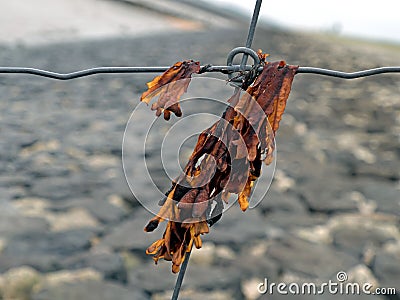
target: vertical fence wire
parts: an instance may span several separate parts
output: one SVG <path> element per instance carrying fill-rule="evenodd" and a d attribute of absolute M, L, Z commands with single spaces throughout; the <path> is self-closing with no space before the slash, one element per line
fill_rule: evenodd
<path fill-rule="evenodd" d="M 189 261 L 191 252 L 193 247 L 186 253 L 185 258 L 181 266 L 176 282 L 171 300 L 178 300 L 179 295 L 183 281 L 187 268 Z M 246 42 L 246 48 L 251 48 L 252 43 L 253 41 L 257 23 L 259 16 L 262 0 L 257 0 L 255 6 L 250 25 Z M 240 70 L 245 70 L 248 58 L 248 54 L 243 52 L 242 60 L 240 66 Z M 240 88 L 235 88 L 238 89 Z"/>
<path fill-rule="evenodd" d="M 251 48 L 251 47 L 254 37 L 257 24 L 262 3 L 262 0 L 257 0 L 252 17 L 252 19 L 249 28 L 247 39 L 245 44 L 246 48 Z M 242 70 L 243 70 L 247 62 L 248 56 L 248 54 L 244 53 L 242 59 L 240 66 Z"/>
<path fill-rule="evenodd" d="M 176 282 L 172 297 L 171 299 L 173 300 L 177 300 L 179 296 L 179 294 L 183 281 L 185 273 L 187 268 L 191 253 L 191 251 L 190 251 L 185 254 L 185 258 L 181 266 Z"/>

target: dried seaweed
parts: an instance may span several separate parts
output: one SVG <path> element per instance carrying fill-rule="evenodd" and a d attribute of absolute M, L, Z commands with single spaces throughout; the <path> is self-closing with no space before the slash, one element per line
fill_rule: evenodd
<path fill-rule="evenodd" d="M 155 242 L 147 249 L 146 253 L 152 255 L 156 263 L 162 258 L 172 262 L 172 272 L 178 272 L 187 252 L 192 250 L 193 242 L 198 249 L 202 244 L 200 235 L 209 232 L 209 227 L 221 218 L 224 205 L 228 200 L 230 194 L 237 194 L 240 207 L 244 212 L 248 207 L 254 181 L 261 175 L 262 160 L 267 164 L 271 164 L 274 147 L 274 137 L 285 109 L 294 76 L 299 67 L 287 65 L 284 61 L 269 63 L 265 62 L 266 55 L 259 53 L 263 67 L 251 85 L 248 81 L 246 93 L 242 93 L 239 89 L 228 101 L 230 105 L 223 114 L 220 120 L 201 133 L 182 175 L 174 181 L 157 216 L 150 220 L 145 228 L 147 232 L 153 231 L 164 220 L 169 220 L 162 239 Z M 152 81 L 147 92 L 142 95 L 142 101 L 149 102 L 154 92 L 161 95 L 157 103 L 151 107 L 156 110 L 158 116 L 163 111 L 173 111 L 177 116 L 181 115 L 178 101 L 188 86 L 191 74 L 196 72 L 198 64 L 190 60 L 177 64 L 165 73 Z M 174 82 L 166 88 L 162 84 Z M 181 84 L 176 78 L 185 78 Z M 168 107 L 172 103 L 173 108 Z"/>

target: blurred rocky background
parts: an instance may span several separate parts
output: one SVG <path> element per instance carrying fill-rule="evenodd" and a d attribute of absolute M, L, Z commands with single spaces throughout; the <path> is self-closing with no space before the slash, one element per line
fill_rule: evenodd
<path fill-rule="evenodd" d="M 256 286 L 266 278 L 271 282 L 321 282 L 336 278 L 338 271 L 346 271 L 350 282 L 370 283 L 375 287 L 396 287 L 398 294 L 394 296 L 370 295 L 368 299 L 399 299 L 400 265 L 400 159 L 400 74 L 384 75 L 348 81 L 320 76 L 300 74 L 296 76 L 283 120 L 277 137 L 278 157 L 275 177 L 269 192 L 258 207 L 245 213 L 233 206 L 203 239 L 203 249 L 193 251 L 182 290 L 180 299 L 287 299 L 278 295 L 260 296 Z M 122 136 L 131 112 L 154 74 L 95 75 L 65 82 L 24 75 L 0 75 L 0 299 L 40 300 L 89 299 L 169 299 L 176 279 L 166 261 L 155 266 L 144 250 L 163 233 L 144 234 L 143 227 L 151 216 L 132 195 L 123 176 L 121 157 Z M 97 66 L 141 66 L 170 65 L 182 59 L 193 58 L 204 64 L 225 65 L 228 51 L 244 44 L 249 20 L 226 11 L 207 10 L 194 3 L 170 1 L 42 0 L 32 1 L 14 0 L 0 2 L 0 66 L 27 66 L 61 72 L 69 72 Z M 400 46 L 367 42 L 330 35 L 290 32 L 265 25 L 258 27 L 253 47 L 271 53 L 270 60 L 286 59 L 287 63 L 351 71 L 381 66 L 400 65 Z M 296 299 L 365 299 L 366 296 L 326 295 L 303 296 Z M 152 188 L 144 182 L 143 189 Z M 159 176 L 165 176 L 160 167 Z"/>

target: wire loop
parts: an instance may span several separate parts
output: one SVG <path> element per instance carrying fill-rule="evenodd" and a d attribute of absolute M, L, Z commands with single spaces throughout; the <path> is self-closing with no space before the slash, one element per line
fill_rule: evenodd
<path fill-rule="evenodd" d="M 256 65 L 260 64 L 260 59 L 255 51 L 250 48 L 244 47 L 238 47 L 233 49 L 228 53 L 227 60 L 227 65 L 228 67 L 233 66 L 233 60 L 235 56 L 241 53 L 244 54 L 246 54 L 252 57 L 254 62 L 254 65 Z M 228 78 L 231 79 L 233 78 L 233 72 L 228 74 Z M 243 69 L 244 70 L 246 66 L 244 66 Z"/>

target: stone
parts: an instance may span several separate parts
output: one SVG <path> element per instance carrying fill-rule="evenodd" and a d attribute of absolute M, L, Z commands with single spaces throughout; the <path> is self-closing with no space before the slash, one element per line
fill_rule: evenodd
<path fill-rule="evenodd" d="M 49 178 L 38 178 L 34 181 L 30 190 L 31 196 L 45 198 L 55 202 L 78 199 L 96 197 L 102 196 L 103 197 L 107 196 L 106 192 L 109 193 L 112 182 L 107 174 L 101 173 L 97 171 L 83 168 L 78 171 L 80 172 L 72 172 L 67 176 L 52 176 Z"/>
<path fill-rule="evenodd" d="M 377 205 L 377 211 L 382 212 L 393 214 L 400 216 L 400 202 L 399 197 L 400 191 L 396 182 L 387 182 L 375 180 L 367 180 L 360 182 L 360 189 L 367 199 L 373 200 Z"/>
<path fill-rule="evenodd" d="M 362 177 L 364 176 L 369 177 L 376 177 L 379 179 L 384 179 L 392 181 L 397 181 L 400 179 L 400 175 L 398 171 L 400 166 L 396 160 L 381 160 L 374 164 L 368 164 L 360 163 L 362 164 L 357 164 L 354 170 L 355 175 Z"/>
<path fill-rule="evenodd" d="M 310 277 L 322 279 L 328 279 L 339 271 L 348 269 L 356 265 L 358 260 L 346 253 L 332 249 L 328 245 L 311 243 L 297 238 L 293 236 L 288 235 L 280 241 L 269 246 L 267 250 L 266 256 L 271 259 L 279 265 L 285 270 L 296 272 Z M 325 263 L 329 260 L 329 264 Z"/>
<path fill-rule="evenodd" d="M 353 191 L 348 194 L 350 199 L 351 199 L 357 203 L 358 209 L 361 215 L 369 215 L 373 214 L 376 210 L 377 209 L 377 205 L 375 201 L 366 199 L 366 197 L 361 192 L 357 191 Z"/>
<path fill-rule="evenodd" d="M 344 182 L 340 180 L 335 179 L 323 184 L 317 180 L 314 182 L 302 186 L 299 191 L 301 194 L 310 211 L 314 212 L 331 213 L 357 211 L 358 209 L 357 203 L 347 196 L 348 196 L 345 191 L 349 190 L 348 182 Z"/>
<path fill-rule="evenodd" d="M 218 267 L 189 264 L 185 278 L 185 286 L 189 289 L 204 289 L 208 290 L 216 288 L 221 289 L 230 289 L 240 286 L 240 278 L 243 276 L 237 272 L 234 272 L 235 269 L 228 266 L 224 267 L 220 266 Z M 129 283 L 135 286 L 139 286 L 146 291 L 153 293 L 161 292 L 165 290 L 173 289 L 177 275 L 171 272 L 171 262 L 161 261 L 156 265 L 153 263 L 148 263 L 130 271 L 129 274 Z"/>
<path fill-rule="evenodd" d="M 194 289 L 196 290 L 190 289 L 182 289 L 179 295 L 179 299 L 184 300 L 201 300 L 205 299 L 222 300 L 228 300 L 235 299 L 233 291 L 227 290 L 202 290 Z M 167 291 L 163 293 L 157 293 L 151 296 L 151 300 L 170 300 L 172 295 L 173 291 Z"/>
<path fill-rule="evenodd" d="M 255 300 L 259 298 L 260 296 L 260 294 L 257 288 L 261 282 L 265 279 L 261 278 L 257 278 L 253 277 L 252 278 L 246 279 L 245 280 L 241 282 L 241 288 L 242 292 L 245 297 L 246 300 Z"/>
<path fill-rule="evenodd" d="M 89 249 L 91 240 L 95 234 L 92 229 L 79 229 L 70 231 L 58 232 L 46 232 L 30 234 L 28 233 L 19 235 L 9 239 L 0 257 L 0 272 L 20 265 L 28 265 L 42 272 L 47 272 L 61 269 L 61 260 L 67 257 Z"/>
<path fill-rule="evenodd" d="M 28 148 L 35 144 L 38 140 L 37 136 L 33 135 L 32 133 L 22 132 L 13 132 L 9 138 L 11 138 L 12 139 L 14 143 L 16 143 L 18 147 L 23 148 Z"/>
<path fill-rule="evenodd" d="M 128 251 L 122 251 L 121 254 L 120 254 L 123 260 L 123 264 L 125 269 L 128 271 L 139 267 L 142 263 L 142 262 L 139 256 L 132 253 Z"/>
<path fill-rule="evenodd" d="M 68 162 L 64 161 L 60 164 L 55 158 L 50 155 L 46 153 L 37 153 L 29 157 L 29 162 L 25 163 L 30 171 L 30 175 L 36 178 L 68 177 L 71 173 L 71 171 L 68 167 Z"/>
<path fill-rule="evenodd" d="M 0 187 L 4 187 L 7 188 L 11 186 L 28 186 L 30 182 L 30 177 L 25 175 L 19 174 L 12 174 L 6 175 L 8 174 L 1 174 L 0 177 Z"/>
<path fill-rule="evenodd" d="M 376 255 L 372 268 L 376 277 L 379 281 L 380 287 L 393 287 L 398 289 L 399 284 L 400 272 L 400 253 L 387 253 L 383 251 L 379 251 Z"/>
<path fill-rule="evenodd" d="M 327 216 L 320 214 L 313 214 L 309 213 L 305 214 L 295 214 L 288 212 L 277 212 L 271 213 L 265 216 L 266 227 L 270 232 L 274 227 L 281 231 L 281 233 L 284 234 L 282 231 L 288 230 L 292 230 L 300 228 L 311 228 L 317 226 L 324 225 L 328 220 Z"/>
<path fill-rule="evenodd" d="M 148 233 L 144 232 L 144 228 L 149 220 L 152 218 L 152 215 L 143 209 L 137 209 L 136 213 L 128 219 L 124 220 L 123 222 L 116 226 L 107 234 L 104 237 L 100 242 L 100 245 L 110 246 L 114 249 L 119 250 L 139 250 L 144 251 L 152 242 L 154 238 L 158 239 L 158 236 L 161 235 L 162 230 L 162 226 L 157 229 L 155 233 Z"/>
<path fill-rule="evenodd" d="M 79 148 L 89 153 L 97 153 L 112 154 L 116 153 L 121 154 L 122 134 L 121 132 L 118 136 L 109 132 L 100 131 L 98 135 L 94 135 L 92 130 L 91 132 L 87 130 L 79 135 L 70 135 L 67 140 L 69 144 L 75 145 Z"/>
<path fill-rule="evenodd" d="M 35 217 L 28 217 L 21 215 L 4 215 L 0 214 L 0 236 L 10 237 L 21 234 L 35 234 L 49 230 L 49 225 L 47 221 L 43 218 Z"/>
<path fill-rule="evenodd" d="M 257 238 L 261 238 L 266 236 L 266 229 L 265 222 L 261 215 L 257 210 L 257 208 L 249 210 L 243 213 L 236 204 L 224 213 L 220 221 L 210 228 L 210 234 L 201 236 L 204 241 L 213 241 L 216 245 L 224 243 L 242 244 L 249 240 Z"/>
<path fill-rule="evenodd" d="M 26 193 L 25 186 L 13 185 L 9 186 L 3 186 L 5 187 L 0 186 L 0 192 L 2 196 L 2 201 L 6 201 L 16 199 L 18 199 L 26 196 Z"/>
<path fill-rule="evenodd" d="M 127 212 L 126 208 L 119 206 L 117 206 L 104 199 L 100 198 L 93 198 L 88 201 L 84 201 L 83 206 L 96 218 L 103 223 L 109 223 L 118 222 L 122 220 L 126 216 Z"/>
<path fill-rule="evenodd" d="M 100 273 L 90 268 L 84 268 L 86 269 L 81 269 L 70 271 L 72 270 L 65 270 L 49 273 L 43 278 L 41 285 L 37 289 L 39 290 L 44 288 L 42 287 L 57 287 L 61 285 L 66 284 L 75 283 L 85 281 L 101 281 L 102 277 Z"/>
<path fill-rule="evenodd" d="M 229 263 L 231 266 L 240 271 L 240 278 L 242 282 L 248 278 L 252 276 L 263 279 L 266 277 L 270 280 L 276 280 L 278 277 L 279 267 L 277 263 L 266 254 L 264 255 L 253 255 L 244 251 L 242 251 L 235 261 Z"/>
<path fill-rule="evenodd" d="M 348 279 L 347 281 L 353 283 L 357 283 L 361 286 L 366 283 L 368 283 L 372 285 L 371 291 L 375 290 L 375 288 L 379 287 L 379 283 L 375 276 L 374 275 L 371 269 L 366 266 L 362 264 L 360 264 L 356 266 L 347 271 Z"/>
<path fill-rule="evenodd" d="M 329 227 L 325 225 L 320 225 L 310 228 L 304 228 L 294 229 L 293 232 L 296 236 L 304 240 L 306 240 L 315 243 L 327 244 L 331 244 L 333 240 Z"/>
<path fill-rule="evenodd" d="M 388 230 L 382 226 L 376 225 L 368 226 L 368 223 L 364 224 L 353 224 L 349 226 L 345 224 L 333 229 L 332 234 L 334 243 L 338 248 L 354 254 L 360 256 L 367 247 L 379 248 L 386 243 L 390 241 L 394 241 L 397 237 L 395 234 L 395 230 Z"/>
<path fill-rule="evenodd" d="M 205 242 L 207 243 L 203 243 L 202 248 L 193 250 L 190 258 L 191 264 L 198 265 L 200 265 L 211 266 L 214 261 L 214 259 L 216 256 L 216 247 L 213 243 L 209 242 Z"/>
<path fill-rule="evenodd" d="M 0 256 L 1 254 L 4 249 L 6 245 L 6 241 L 4 239 L 0 238 Z"/>
<path fill-rule="evenodd" d="M 105 252 L 93 253 L 89 252 L 80 254 L 67 258 L 62 261 L 62 265 L 63 269 L 71 269 L 92 268 L 100 273 L 104 279 L 111 280 L 119 281 L 123 283 L 127 282 L 127 274 L 124 265 L 122 257 L 118 254 L 110 252 Z"/>
<path fill-rule="evenodd" d="M 89 167 L 95 169 L 100 169 L 110 167 L 114 167 L 120 164 L 121 160 L 115 156 L 113 155 L 106 155 L 102 154 L 104 155 L 94 155 L 87 157 L 89 158 L 88 163 L 87 161 Z"/>
<path fill-rule="evenodd" d="M 44 286 L 38 291 L 33 294 L 32 300 L 47 300 L 51 299 L 64 300 L 76 299 L 95 300 L 112 300 L 116 299 L 121 300 L 144 299 L 148 299 L 141 289 L 130 289 L 119 284 L 102 281 L 98 281 L 88 280 L 90 281 L 77 282 L 61 284 L 56 286 Z"/>
<path fill-rule="evenodd" d="M 112 194 L 107 197 L 108 204 L 109 203 L 114 206 L 125 210 L 128 210 L 128 206 L 127 205 L 123 199 L 123 198 L 116 194 Z"/>
<path fill-rule="evenodd" d="M 1 288 L 0 286 L 0 295 L 5 299 L 12 299 L 29 300 L 33 289 L 42 279 L 42 275 L 34 269 L 30 267 L 24 266 L 19 267 L 11 269 L 6 272 L 3 276 L 3 283 Z"/>
<path fill-rule="evenodd" d="M 132 207 L 135 207 L 140 206 L 140 202 L 135 197 L 130 189 L 124 174 L 123 170 L 119 170 L 115 179 L 115 180 L 112 181 L 112 185 L 111 190 L 113 194 L 118 195 Z"/>
<path fill-rule="evenodd" d="M 295 180 L 287 175 L 283 170 L 278 169 L 278 170 L 275 171 L 274 178 L 274 186 L 276 187 L 277 191 L 283 193 L 289 190 L 294 188 L 296 184 Z"/>
<path fill-rule="evenodd" d="M 17 208 L 22 214 L 29 216 L 45 218 L 50 225 L 52 231 L 61 231 L 80 228 L 91 227 L 99 227 L 99 223 L 85 208 L 75 207 L 78 205 L 84 205 L 91 200 L 81 199 L 83 201 L 68 201 L 71 203 L 66 203 L 62 205 L 55 205 L 46 199 L 36 198 L 25 198 L 13 201 L 13 206 Z"/>
<path fill-rule="evenodd" d="M 150 257 L 148 257 L 148 262 L 139 265 L 135 267 L 130 269 L 128 273 L 128 280 L 129 286 L 140 286 L 144 290 L 152 294 L 159 293 L 163 292 L 167 290 L 173 290 L 177 276 L 171 273 L 171 263 L 162 260 L 156 265 L 152 262 Z M 187 270 L 188 274 L 189 275 L 190 269 L 189 267 Z M 185 283 L 187 278 L 190 278 L 185 276 Z"/>
<path fill-rule="evenodd" d="M 289 212 L 297 214 L 301 214 L 307 211 L 305 206 L 300 200 L 300 199 L 291 193 L 285 192 L 287 193 L 281 193 L 273 189 L 270 189 L 265 196 L 261 202 L 257 205 L 256 209 L 261 209 L 262 213 L 281 212 Z"/>
<path fill-rule="evenodd" d="M 234 251 L 229 247 L 228 246 L 220 245 L 221 246 L 216 246 L 215 253 L 216 257 L 218 260 L 219 261 L 232 261 L 236 259 L 236 255 Z"/>
<path fill-rule="evenodd" d="M 38 217 L 43 217 L 43 215 L 50 206 L 50 202 L 46 199 L 40 198 L 20 198 L 22 199 L 14 200 L 11 204 L 22 214 L 27 216 Z"/>
<path fill-rule="evenodd" d="M 76 176 L 60 177 L 56 177 L 37 179 L 34 183 L 31 191 L 32 195 L 37 197 L 44 198 L 52 200 L 64 200 L 68 198 L 80 197 L 89 193 L 90 191 L 90 185 L 87 178 L 82 175 L 74 175 Z"/>
<path fill-rule="evenodd" d="M 69 210 L 65 212 L 55 213 L 52 214 L 48 213 L 45 215 L 51 226 L 52 231 L 60 232 L 68 230 L 83 228 L 90 228 L 90 227 L 94 228 L 99 227 L 99 222 L 85 209 L 76 207 Z"/>

